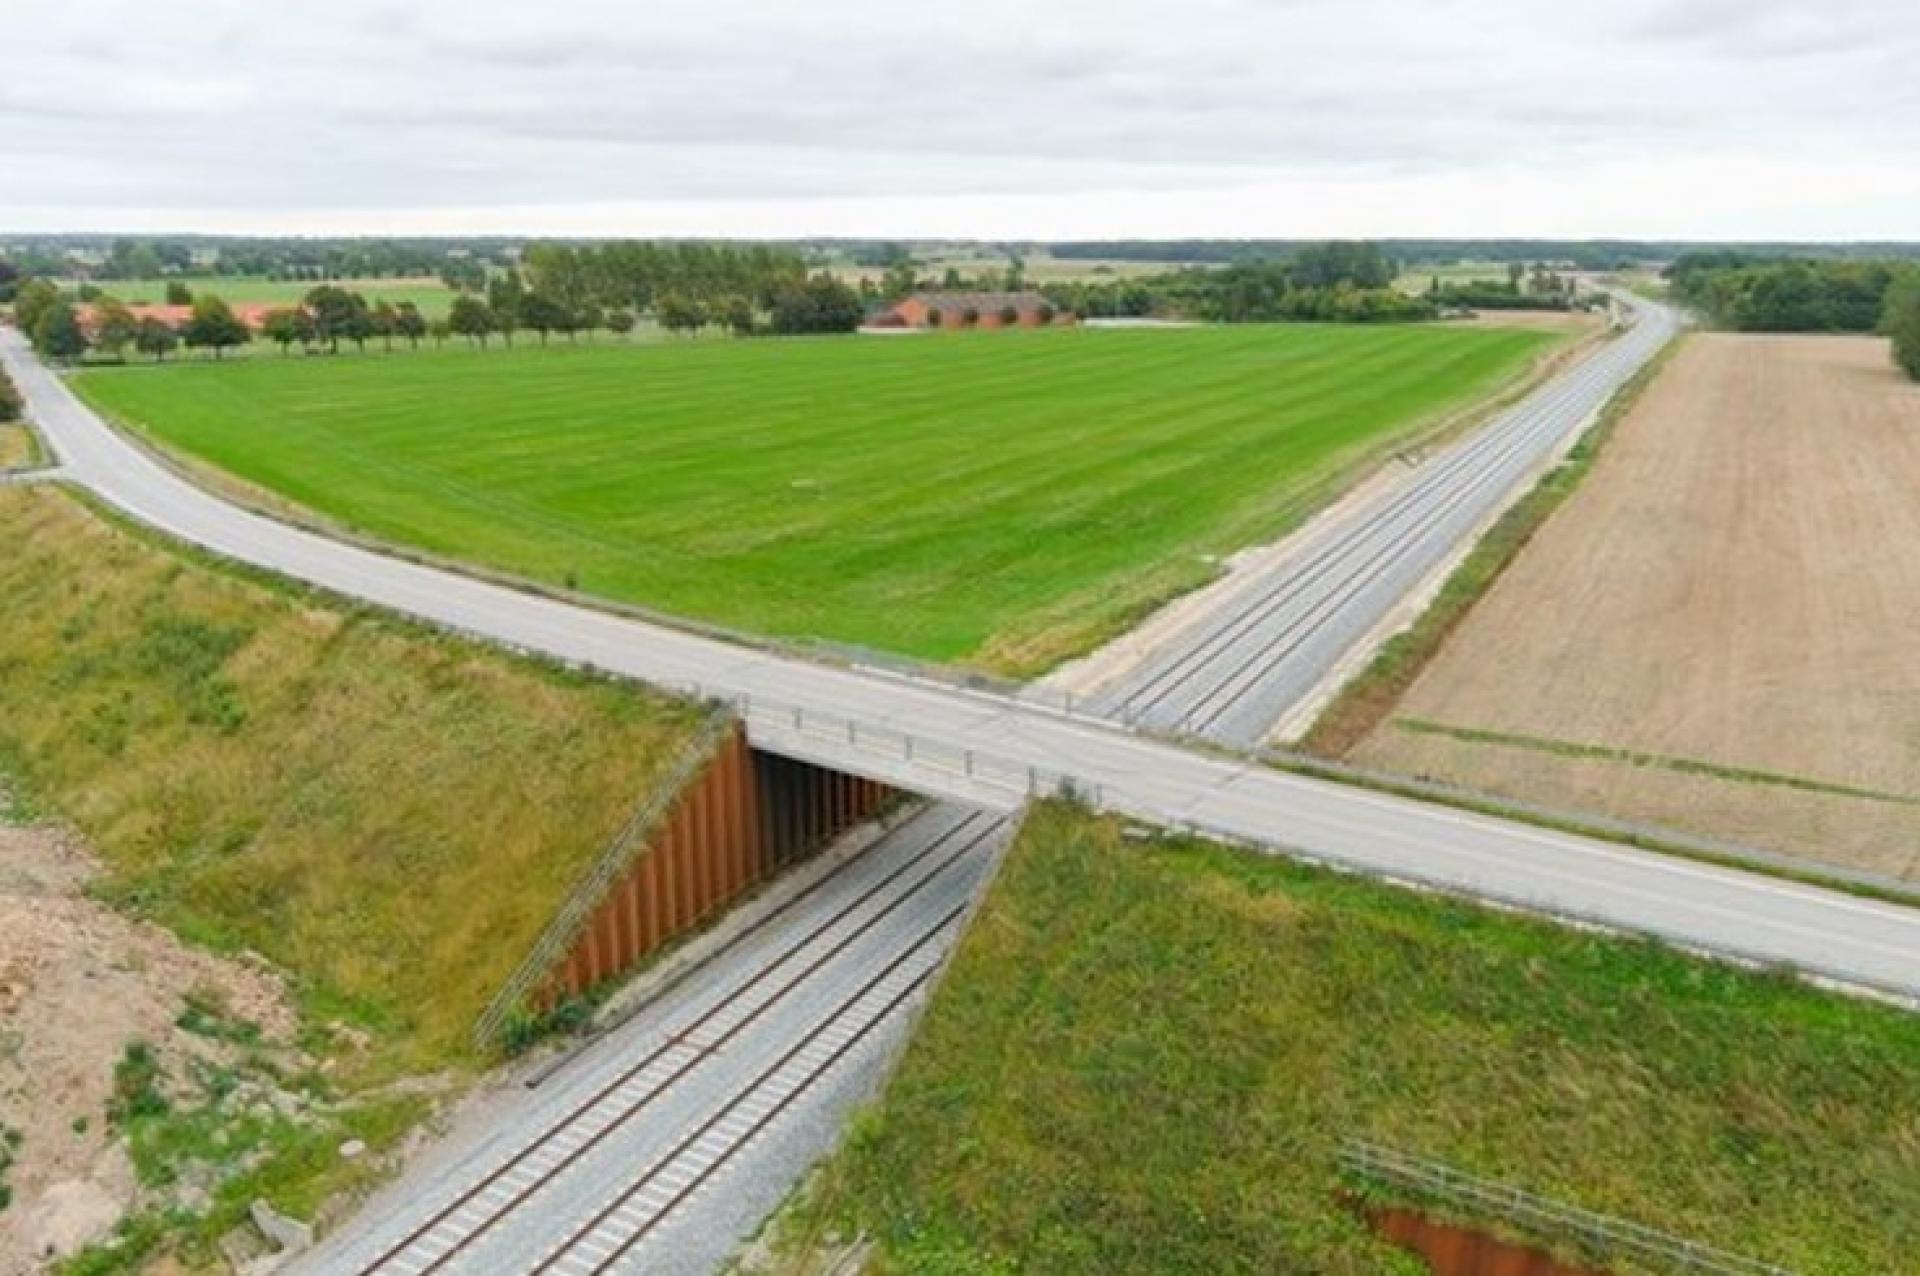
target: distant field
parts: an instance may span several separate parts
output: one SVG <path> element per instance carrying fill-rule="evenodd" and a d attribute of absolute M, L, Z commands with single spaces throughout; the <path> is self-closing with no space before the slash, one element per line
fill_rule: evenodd
<path fill-rule="evenodd" d="M 235 474 L 363 531 L 534 577 L 767 634 L 821 638 L 1024 673 L 1094 644 L 1154 602 L 1209 576 L 1211 556 L 1281 532 L 1330 495 L 1338 481 L 1424 424 L 1503 385 L 1554 339 L 1536 332 L 1405 327 L 1295 326 L 1116 332 L 1083 331 L 711 342 L 433 353 L 379 359 L 287 360 L 87 371 L 75 383 L 94 403 Z"/>
<path fill-rule="evenodd" d="M 436 278 L 335 279 L 326 282 L 365 294 L 372 303 L 383 299 L 394 304 L 411 301 L 429 318 L 447 312 L 455 294 Z M 213 293 L 230 302 L 297 302 L 320 281 L 274 280 L 256 277 L 216 276 L 183 278 L 179 281 L 197 293 Z M 163 303 L 166 281 L 107 281 L 97 286 L 126 302 Z"/>
<path fill-rule="evenodd" d="M 1499 794 L 1650 823 L 1920 882 L 1920 648 L 1912 641 L 1920 589 L 1920 392 L 1898 376 L 1879 338 L 1694 335 L 1625 417 L 1585 482 L 1536 535 L 1412 685 L 1396 710 L 1353 754 L 1365 764 L 1452 781 Z"/>
<path fill-rule="evenodd" d="M 1050 1276 L 1275 1273 L 1375 1276 L 1428 1270 L 1378 1239 L 1341 1202 L 1340 1141 L 1363 1137 L 1810 1276 L 1880 1276 L 1909 1271 L 1920 1246 L 1920 1031 L 1908 1012 L 1620 937 L 1601 935 L 1183 838 L 1125 841 L 1113 822 L 1047 803 L 1030 815 L 878 1105 L 860 1120 L 780 1234 L 802 1254 L 823 1234 L 871 1239 L 871 1273 L 1046 1273 Z M 1566 1237 L 1530 1231 L 1496 1211 L 1460 1220 L 1565 1251 Z M 1641 1272 L 1640 1264 L 1588 1261 L 1596 1271 Z M 827 1268 L 798 1260 L 775 1270 L 816 1275 Z"/>
<path fill-rule="evenodd" d="M 1443 285 L 1479 282 L 1506 282 L 1508 278 L 1508 265 L 1503 262 L 1456 262 L 1409 266 L 1395 281 L 1394 286 L 1410 293 L 1423 293 L 1427 291 L 1431 280 L 1437 276 Z"/>
<path fill-rule="evenodd" d="M 1179 269 L 1192 263 L 1080 258 L 1057 258 L 1042 254 L 1023 257 L 1024 274 L 1029 282 L 1034 284 L 1156 275 Z M 986 270 L 1001 271 L 1008 267 L 1007 256 L 937 256 L 922 262 L 919 271 L 923 277 L 940 278 L 949 267 L 968 278 Z M 858 266 L 848 262 L 839 262 L 828 267 L 833 273 L 850 282 L 866 279 L 878 282 L 886 272 L 882 268 Z"/>

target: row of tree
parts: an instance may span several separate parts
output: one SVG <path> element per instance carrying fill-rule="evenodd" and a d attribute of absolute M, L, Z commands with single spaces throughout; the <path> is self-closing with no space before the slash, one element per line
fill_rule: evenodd
<path fill-rule="evenodd" d="M 1391 288 L 1394 266 L 1373 244 L 1334 242 L 1306 247 L 1286 260 L 1244 261 L 1216 269 L 1186 269 L 1126 280 L 1074 281 L 1051 285 L 1044 290 L 1053 304 L 1087 317 L 1131 317 L 1152 315 L 1222 322 L 1300 321 L 1378 322 L 1431 319 L 1439 312 L 1436 302 Z"/>
<path fill-rule="evenodd" d="M 484 349 L 496 337 L 510 346 L 519 333 L 532 332 L 545 344 L 557 333 L 570 339 L 602 329 L 624 337 L 639 324 L 634 308 L 603 308 L 592 294 L 560 293 L 546 279 L 530 286 L 516 269 L 490 277 L 482 294 L 457 294 L 446 317 L 428 320 L 413 302 L 370 301 L 364 294 L 330 283 L 310 289 L 299 304 L 272 309 L 260 316 L 259 335 L 289 353 L 294 346 L 337 352 L 344 341 L 364 349 L 370 341 L 410 344 L 460 337 Z M 254 332 L 221 297 L 207 292 L 191 298 L 191 316 L 177 328 L 154 316 L 140 316 L 118 300 L 93 289 L 89 322 L 83 326 L 76 303 L 49 281 L 37 278 L 18 285 L 14 300 L 15 320 L 47 358 L 76 361 L 90 349 L 120 359 L 131 349 L 161 362 L 182 344 L 218 356 L 254 339 Z M 768 289 L 766 311 L 738 292 L 709 302 L 675 290 L 651 294 L 653 317 L 670 332 L 691 332 L 717 323 L 740 335 L 852 331 L 864 316 L 860 295 L 827 275 L 804 276 Z"/>
<path fill-rule="evenodd" d="M 1800 258 L 1759 258 L 1733 250 L 1686 254 L 1676 259 L 1665 271 L 1674 297 L 1724 327 L 1744 331 L 1875 332 L 1881 323 L 1889 287 L 1897 275 L 1916 268 L 1910 264 L 1888 260 L 1876 261 L 1815 260 Z"/>
<path fill-rule="evenodd" d="M 92 349 L 123 359 L 130 348 L 161 361 L 182 345 L 212 351 L 218 358 L 228 349 L 251 342 L 252 332 L 224 300 L 209 294 L 195 299 L 188 319 L 177 327 L 153 316 L 140 317 L 118 300 L 104 296 L 91 303 L 91 331 L 81 323 L 76 304 L 47 280 L 31 279 L 18 286 L 13 304 L 15 322 L 45 358 L 69 362 L 76 361 Z"/>
<path fill-rule="evenodd" d="M 1723 327 L 1746 331 L 1881 333 L 1892 338 L 1894 360 L 1911 376 L 1920 381 L 1920 264 L 1901 260 L 1830 260 L 1756 257 L 1733 249 L 1682 255 L 1665 272 L 1674 297 Z"/>

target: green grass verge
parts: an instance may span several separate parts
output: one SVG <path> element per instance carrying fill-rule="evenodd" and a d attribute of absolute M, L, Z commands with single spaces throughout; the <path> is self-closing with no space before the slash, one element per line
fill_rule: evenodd
<path fill-rule="evenodd" d="M 1128 842 L 1114 823 L 1055 802 L 1033 812 L 885 1094 L 781 1226 L 784 1243 L 802 1253 L 824 1236 L 864 1233 L 877 1243 L 876 1273 L 1418 1272 L 1337 1202 L 1339 1141 L 1357 1135 L 1408 1149 L 1569 1202 L 1821 1276 L 1902 1271 L 1920 1241 L 1920 1020 L 1888 1006 L 1826 994 L 1789 978 L 1692 959 L 1655 944 L 1604 936 L 1183 838 Z"/>
<path fill-rule="evenodd" d="M 444 555 L 765 635 L 830 640 L 1026 675 L 1100 642 L 1159 600 L 1210 577 L 1216 556 L 1291 528 L 1362 466 L 1510 381 L 1557 337 L 1529 331 L 1299 325 L 1142 332 L 1060 331 L 562 347 L 353 360 L 257 359 L 232 364 L 88 370 L 74 384 L 95 405 L 177 448 L 353 529 Z"/>
<path fill-rule="evenodd" d="M 577 877 L 695 735 L 706 710 L 441 635 L 370 610 L 343 607 L 163 548 L 89 512 L 57 488 L 0 488 L 0 595 L 8 599 L 0 655 L 0 767 L 17 802 L 74 824 L 105 860 L 102 896 L 220 952 L 258 951 L 289 972 L 305 1014 L 315 1025 L 338 1019 L 372 1033 L 372 1048 L 347 1060 L 343 1077 L 365 1081 L 465 1060 L 472 1022 Z"/>
<path fill-rule="evenodd" d="M 1434 600 L 1409 628 L 1387 640 L 1360 674 L 1350 681 L 1316 720 L 1301 744 L 1306 751 L 1330 758 L 1342 758 L 1383 721 L 1460 624 L 1550 517 L 1579 487 L 1619 423 L 1679 346 L 1674 342 L 1622 387 L 1561 463 L 1545 475 L 1502 515 L 1443 584 Z"/>

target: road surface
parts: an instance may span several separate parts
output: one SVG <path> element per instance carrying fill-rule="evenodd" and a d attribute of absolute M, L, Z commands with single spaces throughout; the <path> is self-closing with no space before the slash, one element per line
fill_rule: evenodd
<path fill-rule="evenodd" d="M 740 646 L 379 554 L 247 512 L 183 479 L 108 427 L 8 331 L 0 332 L 0 353 L 69 478 L 141 521 L 217 552 L 448 627 L 609 672 L 730 699 L 739 707 L 755 745 L 959 801 L 1009 810 L 1028 793 L 1068 786 L 1103 807 L 1158 822 L 1546 912 L 1563 914 L 1753 960 L 1785 964 L 1846 982 L 1920 996 L 1920 911 L 1758 874 L 1650 854 L 1613 844 L 1285 773 L 1002 697 Z"/>

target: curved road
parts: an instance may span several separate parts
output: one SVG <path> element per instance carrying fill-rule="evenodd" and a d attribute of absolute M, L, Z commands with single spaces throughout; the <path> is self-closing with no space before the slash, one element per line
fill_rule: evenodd
<path fill-rule="evenodd" d="M 1000 698 L 738 646 L 374 553 L 247 512 L 173 474 L 107 426 L 31 355 L 17 333 L 0 331 L 0 353 L 69 478 L 140 521 L 217 552 L 451 628 L 610 672 L 734 700 L 757 745 L 951 798 L 1006 809 L 1029 791 L 1068 785 L 1108 809 L 1362 870 L 1639 932 L 1757 961 L 1783 963 L 1838 980 L 1920 997 L 1920 912 L 1756 874 L 1653 855 L 1602 842 L 1301 777 L 1136 735 L 1104 721 L 1079 718 Z"/>

